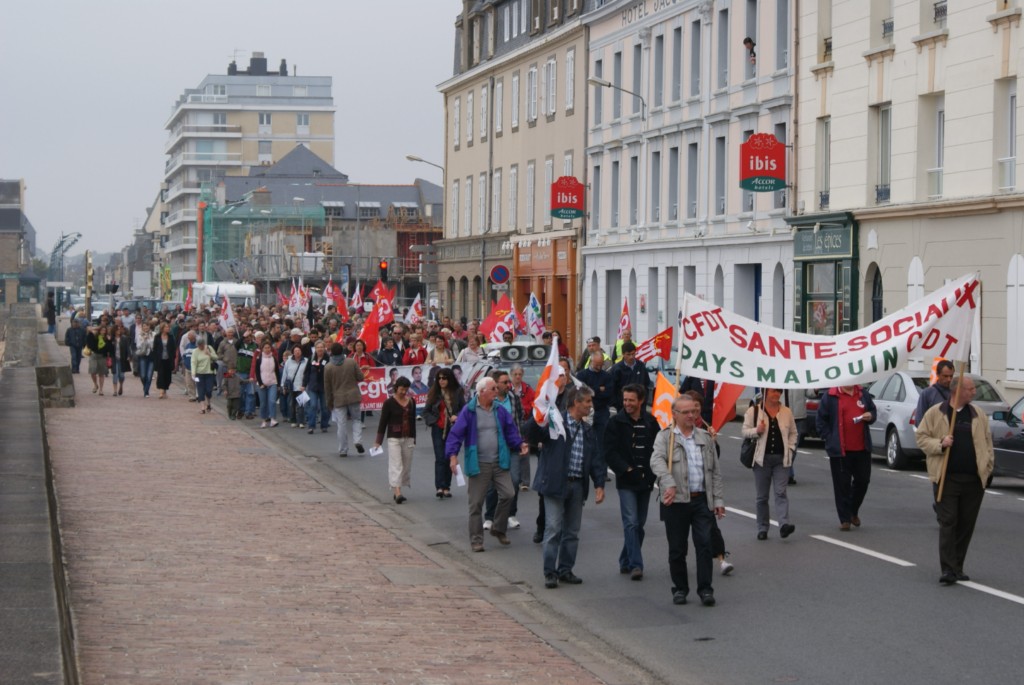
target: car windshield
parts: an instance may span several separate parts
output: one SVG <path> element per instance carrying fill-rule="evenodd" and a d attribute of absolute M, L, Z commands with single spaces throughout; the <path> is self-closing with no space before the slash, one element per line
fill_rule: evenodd
<path fill-rule="evenodd" d="M 975 379 L 976 393 L 974 400 L 984 402 L 1001 402 L 1003 401 L 994 386 L 982 379 Z"/>
<path fill-rule="evenodd" d="M 930 378 L 922 376 L 920 377 L 913 377 L 913 384 L 917 387 L 919 391 L 924 389 L 928 387 L 929 385 Z"/>

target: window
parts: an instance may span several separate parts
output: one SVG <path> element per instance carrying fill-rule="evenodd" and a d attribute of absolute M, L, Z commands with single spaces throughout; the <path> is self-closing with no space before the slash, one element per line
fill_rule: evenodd
<path fill-rule="evenodd" d="M 661 221 L 661 155 L 660 151 L 655 151 L 651 153 L 651 171 L 650 175 L 651 197 L 651 221 L 656 223 Z"/>
<path fill-rule="evenodd" d="M 508 226 L 511 231 L 517 229 L 517 213 L 518 191 L 518 165 L 511 165 L 509 173 L 508 219 Z"/>
<path fill-rule="evenodd" d="M 452 217 L 452 230 L 451 234 L 452 238 L 459 238 L 459 211 L 461 208 L 459 205 L 459 180 L 457 177 L 452 183 L 452 205 L 448 212 Z"/>
<path fill-rule="evenodd" d="M 379 203 L 373 202 L 364 202 L 360 203 L 357 203 L 359 207 L 359 217 L 365 219 L 376 218 L 380 216 L 380 208 Z"/>
<path fill-rule="evenodd" d="M 542 0 L 531 0 L 532 8 L 532 21 L 530 25 L 531 29 L 531 33 L 539 31 L 541 27 L 544 1 Z"/>
<path fill-rule="evenodd" d="M 621 99 L 622 75 L 622 52 L 615 52 L 613 59 L 613 76 L 612 83 L 615 88 L 612 88 L 613 108 L 613 121 L 622 117 Z"/>
<path fill-rule="evenodd" d="M 258 134 L 270 134 L 272 131 L 272 113 L 266 112 L 260 112 L 258 115 Z"/>
<path fill-rule="evenodd" d="M 227 117 L 226 113 L 220 112 L 215 112 L 212 116 L 212 122 L 214 126 L 227 126 Z"/>
<path fill-rule="evenodd" d="M 671 97 L 672 101 L 677 101 L 681 100 L 682 86 L 682 28 L 678 27 L 673 30 L 672 60 L 671 79 Z"/>
<path fill-rule="evenodd" d="M 212 95 L 217 95 L 222 96 L 226 95 L 226 84 L 208 84 L 206 88 L 206 93 Z"/>
<path fill-rule="evenodd" d="M 488 233 L 487 214 L 487 174 L 482 172 L 479 176 L 478 187 L 478 227 L 480 234 Z"/>
<path fill-rule="evenodd" d="M 638 219 L 639 180 L 639 158 L 634 155 L 630 157 L 630 185 L 629 208 L 629 216 L 628 221 L 630 225 L 638 225 Z"/>
<path fill-rule="evenodd" d="M 830 168 L 831 124 L 830 117 L 822 117 L 818 123 L 818 139 L 816 147 L 818 152 L 819 209 L 828 209 L 830 204 Z"/>
<path fill-rule="evenodd" d="M 631 90 L 635 93 L 640 93 L 642 90 L 642 45 L 636 44 L 633 49 L 633 63 L 632 86 Z M 633 114 L 641 113 L 641 98 L 634 95 L 632 110 Z"/>
<path fill-rule="evenodd" d="M 679 147 L 671 147 L 669 150 L 669 160 L 668 215 L 668 221 L 677 221 L 679 217 L 678 205 L 679 199 Z"/>
<path fill-rule="evenodd" d="M 620 168 L 620 161 L 613 161 L 611 175 L 611 226 L 616 227 L 619 225 Z"/>
<path fill-rule="evenodd" d="M 494 127 L 495 133 L 498 134 L 502 133 L 503 123 L 503 80 L 498 80 L 495 85 Z"/>
<path fill-rule="evenodd" d="M 562 175 L 570 177 L 573 176 L 573 156 L 572 152 L 567 152 L 569 153 L 565 153 L 563 160 L 563 171 Z"/>
<path fill-rule="evenodd" d="M 298 134 L 309 134 L 309 113 L 296 113 L 296 129 Z"/>
<path fill-rule="evenodd" d="M 304 85 L 296 85 L 292 87 L 292 93 L 293 97 L 308 97 L 308 86 Z"/>
<path fill-rule="evenodd" d="M 741 212 L 754 212 L 754 195 L 753 191 L 745 189 L 741 189 Z M 743 142 L 747 142 L 753 134 L 754 130 L 744 130 L 742 133 L 742 138 Z"/>
<path fill-rule="evenodd" d="M 529 27 L 528 16 L 528 11 L 530 2 L 527 0 L 519 0 L 519 6 L 521 18 L 520 25 L 520 33 L 526 33 Z"/>
<path fill-rule="evenodd" d="M 567 112 L 571 113 L 574 108 L 575 59 L 575 48 L 568 48 L 566 55 L 565 99 L 565 108 Z"/>
<path fill-rule="evenodd" d="M 945 114 L 944 109 L 944 97 L 939 96 L 936 103 L 934 119 L 934 150 L 933 154 L 934 160 L 934 167 L 928 170 L 928 189 L 929 197 L 935 198 L 943 196 L 944 137 Z"/>
<path fill-rule="evenodd" d="M 701 59 L 701 41 L 702 37 L 701 26 L 701 22 L 698 20 L 691 23 L 690 42 L 691 46 L 690 67 L 690 96 L 699 96 L 701 85 L 700 81 Z"/>
<path fill-rule="evenodd" d="M 502 174 L 501 169 L 496 169 L 493 174 L 492 179 L 491 219 L 491 231 L 501 231 L 501 212 L 502 208 L 501 195 L 501 190 Z"/>
<path fill-rule="evenodd" d="M 746 32 L 744 40 L 749 37 L 754 43 L 750 47 L 744 46 L 744 79 L 751 79 L 755 77 L 756 73 L 756 51 L 755 47 L 758 40 L 758 0 L 746 0 L 745 16 L 746 26 Z"/>
<path fill-rule="evenodd" d="M 503 34 L 504 42 L 508 42 L 510 39 L 510 5 L 506 4 L 503 8 Z"/>
<path fill-rule="evenodd" d="M 715 141 L 715 215 L 726 215 L 726 140 L 725 136 L 716 136 Z"/>
<path fill-rule="evenodd" d="M 777 4 L 776 21 L 776 69 L 780 70 L 788 68 L 789 42 L 789 0 L 776 0 Z"/>
<path fill-rule="evenodd" d="M 993 109 L 993 124 L 994 138 L 993 145 L 995 152 L 997 169 L 996 182 L 997 189 L 1004 192 L 1014 190 L 1016 185 L 1016 126 L 1017 108 L 1016 77 L 995 80 L 995 97 Z"/>
<path fill-rule="evenodd" d="M 511 7 L 511 34 L 513 38 L 517 37 L 519 34 L 519 21 L 521 5 L 521 0 L 516 0 L 510 3 Z"/>
<path fill-rule="evenodd" d="M 536 120 L 538 115 L 537 102 L 537 84 L 538 70 L 536 66 L 531 66 L 528 72 L 527 93 L 527 122 L 533 124 Z"/>
<path fill-rule="evenodd" d="M 526 178 L 526 213 L 525 226 L 528 230 L 532 230 L 534 226 L 535 204 L 535 163 L 531 161 L 527 163 Z"/>
<path fill-rule="evenodd" d="M 271 85 L 256 85 L 256 95 L 259 97 L 271 97 Z"/>
<path fill-rule="evenodd" d="M 558 22 L 560 17 L 560 6 L 561 0 L 551 0 L 550 5 L 550 19 L 551 23 Z"/>
<path fill-rule="evenodd" d="M 519 104 L 520 98 L 519 75 L 518 72 L 512 75 L 511 88 L 511 100 L 510 104 L 511 118 L 511 124 L 514 131 L 519 127 Z"/>
<path fill-rule="evenodd" d="M 779 209 L 786 207 L 786 202 L 788 191 L 787 187 L 774 192 L 774 208 Z M 787 144 L 787 127 L 786 123 L 779 123 L 774 125 L 774 134 L 777 140 L 783 144 Z"/>
<path fill-rule="evenodd" d="M 729 59 L 729 11 L 725 9 L 719 12 L 718 17 L 717 72 L 718 76 L 717 85 L 718 88 L 727 88 L 729 81 L 728 65 Z"/>
<path fill-rule="evenodd" d="M 541 190 L 542 195 L 543 217 L 543 225 L 548 228 L 552 227 L 551 206 L 551 187 L 554 181 L 553 174 L 553 159 L 548 158 L 545 162 L 545 170 L 544 185 Z"/>
<path fill-rule="evenodd" d="M 272 162 L 272 141 L 266 140 L 260 140 L 258 143 L 258 162 L 261 164 L 267 164 Z"/>
<path fill-rule="evenodd" d="M 457 98 L 454 100 L 453 113 L 453 135 L 454 147 L 458 149 L 461 139 L 461 131 L 460 124 L 461 118 L 460 114 L 461 106 L 461 98 Z"/>
<path fill-rule="evenodd" d="M 655 36 L 653 64 L 654 78 L 653 86 L 654 90 L 654 106 L 659 107 L 663 105 L 664 56 L 664 35 Z"/>
<path fill-rule="evenodd" d="M 488 85 L 481 86 L 480 99 L 480 137 L 481 141 L 486 140 L 488 133 Z"/>
<path fill-rule="evenodd" d="M 1024 338 L 1024 256 L 1015 253 L 1010 260 L 1007 278 L 1006 341 L 1018 341 Z M 1024 347 L 1018 344 L 1006 344 L 1006 351 L 1007 381 L 1024 381 Z"/>
<path fill-rule="evenodd" d="M 601 125 L 603 116 L 603 98 L 605 89 L 601 86 L 593 86 L 594 90 L 594 125 Z M 603 78 L 603 60 L 596 60 L 594 64 L 594 74 L 596 78 Z"/>
<path fill-rule="evenodd" d="M 590 225 L 595 229 L 601 229 L 601 189 L 602 181 L 600 164 L 593 167 L 593 172 L 591 180 L 591 187 L 590 202 L 591 208 Z"/>
<path fill-rule="evenodd" d="M 697 217 L 698 202 L 698 143 L 690 143 L 687 147 L 687 199 L 686 214 L 687 218 L 694 219 Z"/>
<path fill-rule="evenodd" d="M 468 236 L 472 235 L 472 224 L 473 216 L 472 212 L 473 190 L 473 176 L 468 176 L 465 181 L 464 200 L 464 235 Z"/>
<path fill-rule="evenodd" d="M 465 118 L 466 136 L 466 141 L 467 145 L 472 145 L 473 141 L 474 103 L 474 92 L 470 91 L 466 96 L 466 114 Z"/>
<path fill-rule="evenodd" d="M 555 58 L 551 58 L 546 62 L 545 74 L 546 98 L 544 110 L 548 116 L 552 116 L 556 113 L 557 91 L 557 63 Z"/>
<path fill-rule="evenodd" d="M 889 105 L 875 107 L 877 161 L 876 203 L 886 203 L 890 201 L 891 164 L 891 109 Z"/>

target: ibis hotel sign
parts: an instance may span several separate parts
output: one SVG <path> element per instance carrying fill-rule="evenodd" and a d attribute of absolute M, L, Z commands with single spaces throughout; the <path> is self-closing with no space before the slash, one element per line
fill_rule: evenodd
<path fill-rule="evenodd" d="M 570 176 L 561 176 L 551 186 L 551 216 L 556 219 L 569 220 L 584 217 L 585 200 L 583 184 L 574 177 Z"/>
<path fill-rule="evenodd" d="M 740 146 L 740 187 L 751 192 L 770 192 L 786 188 L 786 145 L 776 139 L 774 135 L 766 133 L 759 133 L 753 135 Z"/>

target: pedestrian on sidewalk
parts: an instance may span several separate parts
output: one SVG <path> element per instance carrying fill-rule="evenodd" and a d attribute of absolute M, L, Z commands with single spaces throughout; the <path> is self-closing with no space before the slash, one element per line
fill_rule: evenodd
<path fill-rule="evenodd" d="M 411 467 L 416 435 L 416 404 L 409 392 L 411 384 L 406 377 L 398 377 L 392 396 L 383 403 L 374 449 L 380 449 L 386 434 L 388 444 L 388 474 L 389 484 L 393 491 L 393 497 L 396 504 L 403 504 L 408 499 L 402 494 L 401 487 L 411 487 Z"/>
<path fill-rule="evenodd" d="M 246 420 L 253 419 L 255 415 L 255 383 L 251 376 L 253 360 L 258 350 L 258 345 L 251 330 L 247 328 L 242 334 L 242 342 L 238 349 L 237 361 L 235 367 L 237 376 L 240 382 L 242 400 L 240 410 Z M 259 330 L 257 333 L 262 339 L 263 333 Z"/>
<path fill-rule="evenodd" d="M 430 427 L 435 460 L 435 481 L 436 497 L 443 500 L 451 497 L 451 482 L 452 474 L 445 448 L 445 443 L 453 425 L 465 405 L 464 396 L 450 368 L 442 368 L 438 372 L 427 396 L 422 415 L 424 425 Z"/>
<path fill-rule="evenodd" d="M 191 371 L 193 379 L 196 383 L 197 401 L 201 407 L 201 415 L 212 411 L 211 401 L 214 385 L 216 381 L 216 368 L 217 354 L 208 346 L 206 337 L 198 337 L 196 349 L 192 351 L 191 364 Z"/>
<path fill-rule="evenodd" d="M 510 373 L 503 370 L 495 370 L 490 373 L 496 384 L 497 394 L 494 402 L 505 409 L 513 417 L 517 429 L 522 435 L 526 420 L 524 416 L 523 409 L 518 397 L 510 392 Z M 509 509 L 508 529 L 519 529 L 521 525 L 517 518 L 519 489 L 521 482 L 520 459 L 524 456 L 517 453 L 511 455 L 510 474 L 512 480 L 513 494 Z M 484 522 L 484 528 L 488 530 L 492 527 L 498 499 L 498 493 L 493 483 L 488 489 L 485 499 Z"/>
<path fill-rule="evenodd" d="M 344 345 L 338 341 L 331 345 L 330 363 L 324 371 L 324 389 L 327 406 L 331 409 L 336 426 L 339 457 L 344 458 L 348 456 L 348 447 L 350 440 L 358 453 L 363 454 L 365 450 L 361 442 L 363 427 L 361 416 L 361 395 L 359 384 L 364 378 L 363 372 L 352 358 L 346 358 Z"/>
<path fill-rule="evenodd" d="M 478 381 L 476 387 L 477 394 L 460 412 L 446 442 L 445 450 L 449 457 L 450 470 L 454 473 L 458 466 L 458 452 L 464 448 L 464 472 L 468 478 L 469 534 L 473 552 L 484 552 L 482 510 L 488 488 L 493 484 L 499 493 L 491 534 L 503 545 L 511 544 L 506 535 L 513 489 L 510 471 L 512 450 L 518 450 L 520 454 L 527 454 L 527 444 L 522 440 L 512 415 L 503 407 L 496 404 L 497 386 L 493 378 L 486 376 Z"/>
<path fill-rule="evenodd" d="M 259 351 L 254 357 L 251 370 L 251 378 L 256 383 L 260 406 L 261 423 L 260 428 L 274 427 L 278 425 L 276 418 L 278 381 L 280 368 L 271 340 L 265 339 Z"/>
<path fill-rule="evenodd" d="M 160 392 L 159 399 L 165 398 L 171 382 L 176 356 L 178 352 L 178 343 L 170 332 L 170 326 L 166 323 L 161 326 L 159 334 L 154 337 L 153 348 L 153 356 L 155 360 L 157 378 L 156 385 Z"/>
<path fill-rule="evenodd" d="M 303 415 L 305 410 L 298 405 L 297 397 L 304 391 L 304 379 L 307 366 L 307 361 L 303 355 L 303 349 L 300 345 L 291 347 L 289 357 L 282 367 L 281 378 L 282 393 L 286 396 L 287 415 L 283 416 L 283 420 L 290 423 L 293 428 L 303 428 L 305 425 Z"/>
<path fill-rule="evenodd" d="M 313 353 L 307 363 L 303 384 L 309 399 L 305 408 L 308 433 L 313 435 L 319 419 L 322 432 L 327 433 L 330 419 L 330 412 L 325 402 L 324 383 L 324 374 L 330 360 L 326 353 L 326 344 L 320 340 L 315 343 Z"/>
<path fill-rule="evenodd" d="M 56 321 L 57 313 L 54 299 L 54 295 L 52 292 L 47 294 L 47 296 L 44 308 L 44 313 L 47 324 L 47 334 L 56 336 Z"/>
<path fill-rule="evenodd" d="M 113 348 L 108 337 L 107 326 L 89 327 L 86 337 L 86 346 L 90 350 L 89 363 L 89 372 L 94 385 L 93 392 L 103 396 L 105 381 L 109 371 Z"/>
<path fill-rule="evenodd" d="M 131 349 L 130 336 L 121 323 L 116 323 L 113 338 L 113 380 L 112 395 L 123 395 L 123 385 L 126 374 L 131 372 Z"/>
<path fill-rule="evenodd" d="M 70 323 L 70 327 L 66 330 L 64 343 L 70 349 L 72 374 L 79 374 L 86 338 L 86 331 L 82 326 L 80 320 L 73 315 Z"/>
<path fill-rule="evenodd" d="M 876 409 L 871 394 L 856 385 L 833 387 L 823 394 L 819 405 L 816 422 L 818 433 L 824 442 L 829 461 L 833 484 L 835 503 L 841 531 L 850 531 L 851 525 L 860 527 L 859 511 L 867 492 L 871 474 L 871 440 L 869 427 L 876 419 Z"/>
<path fill-rule="evenodd" d="M 593 480 L 596 504 L 603 503 L 607 468 L 598 447 L 597 438 L 591 425 L 584 421 L 593 408 L 593 391 L 586 385 L 570 386 L 565 395 L 567 408 L 562 418 L 563 430 L 553 437 L 550 425 L 555 420 L 549 415 L 541 426 L 532 420 L 527 430 L 528 440 L 541 445 L 538 465 L 533 487 L 542 496 L 545 514 L 543 546 L 543 569 L 546 587 L 553 590 L 559 583 L 578 584 L 583 582 L 573 571 L 577 553 L 583 508 L 589 492 L 589 481 Z"/>
<path fill-rule="evenodd" d="M 940 481 L 944 481 L 941 501 L 936 500 L 934 508 L 939 526 L 939 555 L 941 570 L 940 583 L 947 585 L 970 580 L 963 570 L 966 555 L 974 530 L 986 488 L 990 484 L 994 465 L 994 450 L 987 416 L 971 403 L 976 393 L 975 383 L 970 377 L 952 378 L 950 385 L 950 400 L 931 407 L 925 414 L 917 430 L 918 445 L 925 451 L 929 478 L 933 484 L 933 496 L 938 497 Z M 944 460 L 945 449 L 949 449 L 949 460 Z"/>
<path fill-rule="evenodd" d="M 150 392 L 154 370 L 154 341 L 155 335 L 148 321 L 144 321 L 137 329 L 136 340 L 136 362 L 143 391 L 143 397 L 148 398 Z"/>
<path fill-rule="evenodd" d="M 755 404 L 747 409 L 744 419 L 742 433 L 744 438 L 757 439 L 752 468 L 756 489 L 755 503 L 757 539 L 762 541 L 767 539 L 770 526 L 769 490 L 773 491 L 776 513 L 780 526 L 780 537 L 785 538 L 794 533 L 795 527 L 789 520 L 789 507 L 787 490 L 792 459 L 797 446 L 798 432 L 791 410 L 781 403 L 782 389 L 765 388 L 761 406 Z"/>

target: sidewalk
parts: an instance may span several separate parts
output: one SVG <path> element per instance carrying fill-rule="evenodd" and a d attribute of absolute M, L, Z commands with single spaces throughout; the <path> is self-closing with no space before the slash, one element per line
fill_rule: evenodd
<path fill-rule="evenodd" d="M 492 601 L 502 591 L 436 554 L 399 539 L 383 524 L 391 514 L 356 488 L 339 487 L 334 480 L 315 477 L 276 450 L 266 431 L 250 430 L 255 422 L 230 422 L 220 412 L 204 416 L 173 386 L 166 400 L 143 399 L 137 378 L 128 377 L 123 397 L 94 395 L 88 375 L 75 376 L 78 407 L 46 411 L 46 423 L 60 513 L 82 683 L 598 683 L 598 678 L 538 635 Z"/>

